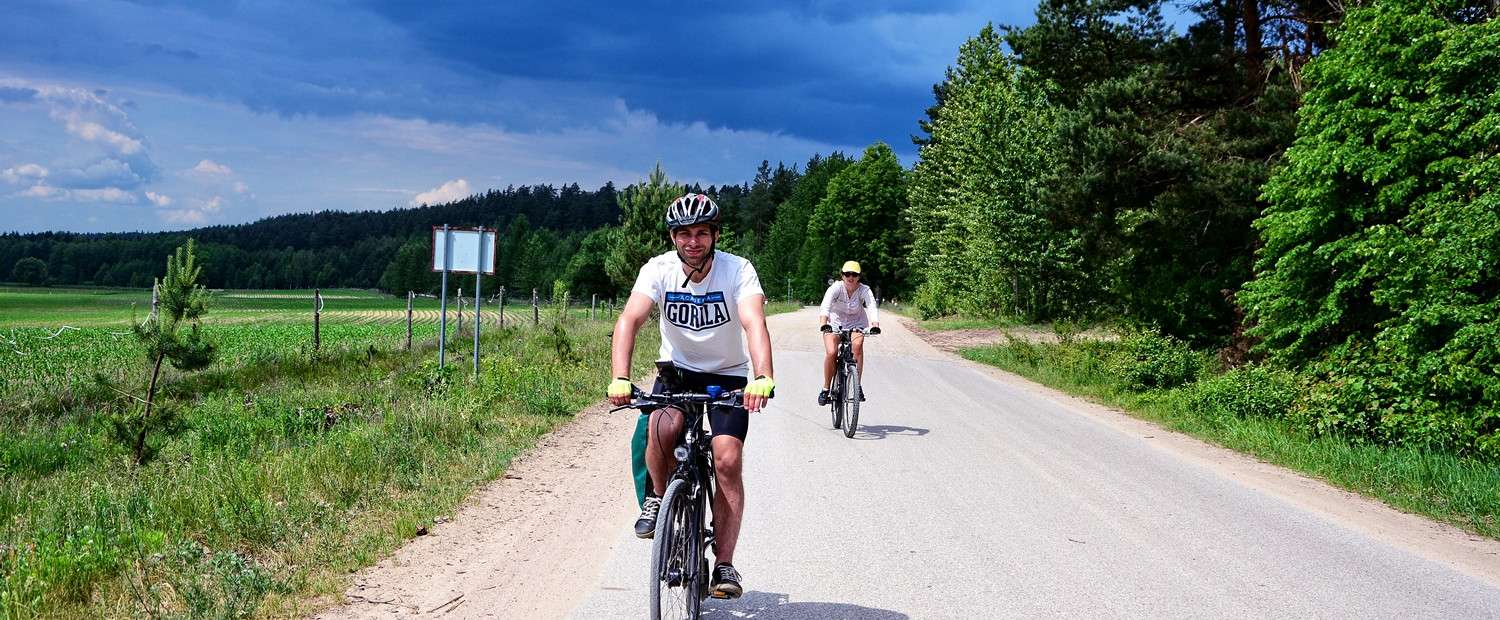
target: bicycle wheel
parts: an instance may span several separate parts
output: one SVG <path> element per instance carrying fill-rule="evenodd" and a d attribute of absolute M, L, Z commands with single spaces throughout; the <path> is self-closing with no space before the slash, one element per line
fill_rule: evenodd
<path fill-rule="evenodd" d="M 856 432 L 860 405 L 859 394 L 859 378 L 858 367 L 857 363 L 849 362 L 844 368 L 845 379 L 843 382 L 844 388 L 841 400 L 844 401 L 844 433 L 847 438 L 852 438 Z"/>
<path fill-rule="evenodd" d="M 843 414 L 841 378 L 840 373 L 835 373 L 830 385 L 829 394 L 829 404 L 831 412 L 833 428 L 838 429 L 842 428 Z"/>
<path fill-rule="evenodd" d="M 701 519 L 695 517 L 686 480 L 676 479 L 671 482 L 663 496 L 653 541 L 649 577 L 650 601 L 650 617 L 654 620 L 686 620 L 698 618 L 701 600 L 699 596 L 703 532 Z"/>

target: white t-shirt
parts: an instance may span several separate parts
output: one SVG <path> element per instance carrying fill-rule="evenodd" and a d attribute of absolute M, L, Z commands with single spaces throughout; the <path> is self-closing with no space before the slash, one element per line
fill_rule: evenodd
<path fill-rule="evenodd" d="M 827 316 L 835 329 L 865 329 L 873 322 L 879 322 L 877 303 L 869 286 L 861 283 L 852 295 L 848 293 L 846 286 L 841 282 L 834 282 L 826 291 L 820 309 L 820 316 Z"/>
<path fill-rule="evenodd" d="M 671 360 L 678 367 L 698 372 L 731 375 L 748 375 L 750 367 L 738 305 L 740 300 L 753 295 L 764 295 L 753 265 L 743 257 L 716 250 L 710 270 L 702 282 L 682 284 L 686 277 L 680 259 L 674 250 L 650 259 L 642 268 L 631 291 L 651 298 L 661 309 L 659 361 Z"/>

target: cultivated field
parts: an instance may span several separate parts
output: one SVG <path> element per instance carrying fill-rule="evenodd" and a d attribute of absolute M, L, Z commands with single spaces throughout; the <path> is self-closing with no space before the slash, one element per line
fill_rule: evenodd
<path fill-rule="evenodd" d="M 0 288 L 0 412 L 33 409 L 40 403 L 77 401 L 84 392 L 100 389 L 101 379 L 116 383 L 140 382 L 144 372 L 143 358 L 130 327 L 150 314 L 150 292 L 136 289 L 32 289 Z M 313 352 L 313 291 L 215 291 L 211 309 L 204 322 L 205 334 L 219 347 L 219 365 L 273 365 L 282 359 L 304 359 Z M 392 351 L 406 347 L 406 299 L 361 290 L 331 290 L 323 292 L 319 351 L 326 354 L 350 351 Z M 412 304 L 412 342 L 418 343 L 435 338 L 439 331 L 440 303 L 433 297 L 417 297 Z M 448 310 L 450 340 L 472 332 L 473 316 L 472 298 L 463 301 L 461 325 L 459 304 L 451 299 Z M 509 300 L 504 309 L 504 323 L 510 326 L 531 325 L 534 317 L 529 301 Z M 487 329 L 501 327 L 500 304 L 486 301 L 481 318 Z M 559 311 L 555 304 L 541 304 L 535 314 L 536 321 L 552 321 Z M 585 320 L 590 308 L 573 306 L 570 315 Z M 594 314 L 601 321 L 608 319 L 605 305 Z"/>

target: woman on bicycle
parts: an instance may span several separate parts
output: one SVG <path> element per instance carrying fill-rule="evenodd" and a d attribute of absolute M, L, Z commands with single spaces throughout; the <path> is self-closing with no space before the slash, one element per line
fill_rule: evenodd
<path fill-rule="evenodd" d="M 829 403 L 829 387 L 835 368 L 838 340 L 835 330 L 868 330 L 872 334 L 880 333 L 877 303 L 869 286 L 861 283 L 861 265 L 853 260 L 844 263 L 841 269 L 841 281 L 833 283 L 826 291 L 821 304 L 819 318 L 825 346 L 825 357 L 822 389 L 818 397 L 819 407 Z M 852 348 L 858 367 L 859 375 L 862 380 L 863 362 L 863 333 L 857 332 L 852 335 Z M 865 398 L 861 380 L 859 398 L 862 402 Z"/>

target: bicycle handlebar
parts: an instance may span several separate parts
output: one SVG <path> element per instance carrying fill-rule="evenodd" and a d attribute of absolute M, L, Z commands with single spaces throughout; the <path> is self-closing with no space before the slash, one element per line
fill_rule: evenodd
<path fill-rule="evenodd" d="M 743 390 L 725 391 L 716 396 L 705 393 L 682 392 L 678 393 L 647 393 L 632 385 L 632 394 L 633 402 L 612 408 L 611 412 L 627 409 L 640 409 L 650 407 L 663 407 L 687 403 L 719 403 L 738 407 L 743 405 Z"/>

